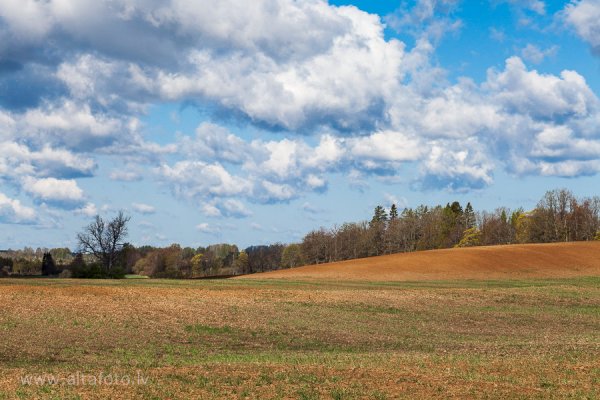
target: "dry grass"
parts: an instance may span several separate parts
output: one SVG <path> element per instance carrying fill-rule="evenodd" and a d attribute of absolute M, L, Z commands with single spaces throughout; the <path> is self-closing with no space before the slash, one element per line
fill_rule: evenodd
<path fill-rule="evenodd" d="M 535 280 L 410 282 L 404 283 L 228 280 L 224 281 L 171 281 L 153 280 L 119 281 L 29 280 L 0 280 L 0 398 L 107 398 L 122 399 L 255 398 L 345 399 L 360 398 L 594 398 L 600 395 L 600 277 Z M 82 374 L 112 374 L 136 376 L 137 372 L 149 378 L 148 384 L 123 386 L 22 385 L 19 376 L 45 373 L 65 377 L 78 372 Z"/>
<path fill-rule="evenodd" d="M 314 265 L 291 269 L 244 276 L 237 279 L 296 279 L 382 281 L 410 281 L 464 279 L 509 279 L 532 278 L 557 278 L 600 275 L 600 242 L 581 242 L 478 247 L 458 249 L 447 249 L 399 254 L 318 265 Z"/>

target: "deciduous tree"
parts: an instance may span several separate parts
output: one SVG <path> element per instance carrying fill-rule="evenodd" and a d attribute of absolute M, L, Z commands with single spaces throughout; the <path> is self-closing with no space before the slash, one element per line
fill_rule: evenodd
<path fill-rule="evenodd" d="M 97 214 L 94 221 L 84 228 L 84 231 L 77 235 L 79 247 L 82 253 L 91 254 L 100 264 L 106 274 L 111 275 L 116 266 L 119 252 L 124 244 L 124 240 L 128 233 L 127 224 L 131 218 L 120 211 L 115 218 L 107 222 Z"/>

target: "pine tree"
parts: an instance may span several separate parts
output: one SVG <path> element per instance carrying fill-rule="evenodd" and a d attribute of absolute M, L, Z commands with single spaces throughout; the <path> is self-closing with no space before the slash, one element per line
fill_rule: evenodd
<path fill-rule="evenodd" d="M 472 206 L 470 202 L 468 202 L 465 208 L 464 213 L 465 225 L 466 229 L 470 229 L 475 227 L 476 223 L 476 220 L 475 213 Z"/>
<path fill-rule="evenodd" d="M 389 217 L 390 221 L 393 221 L 397 219 L 398 217 L 398 210 L 395 204 L 392 204 L 390 211 Z"/>
<path fill-rule="evenodd" d="M 42 275 L 43 275 L 47 276 L 56 274 L 57 270 L 53 259 L 51 254 L 48 252 L 49 253 L 44 253 L 42 261 Z"/>
<path fill-rule="evenodd" d="M 459 202 L 455 201 L 449 207 L 454 215 L 457 216 L 463 215 L 463 211 L 462 207 Z"/>
<path fill-rule="evenodd" d="M 372 224 L 379 222 L 385 222 L 388 220 L 388 216 L 386 210 L 385 212 L 385 208 L 379 205 L 375 208 L 373 217 L 371 221 Z"/>

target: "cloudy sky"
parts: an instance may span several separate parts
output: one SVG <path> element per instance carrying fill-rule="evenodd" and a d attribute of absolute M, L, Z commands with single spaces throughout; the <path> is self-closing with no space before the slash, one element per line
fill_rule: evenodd
<path fill-rule="evenodd" d="M 477 209 L 493 209 L 499 205 L 532 207 L 547 189 L 566 187 L 582 197 L 600 192 L 600 0 L 560 1 L 524 0 L 420 0 L 416 1 L 318 0 L 103 0 L 0 0 L 0 248 L 75 246 L 75 234 L 97 214 L 109 216 L 122 209 L 131 215 L 130 241 L 135 244 L 167 245 L 174 242 L 194 246 L 226 241 L 244 245 L 294 241 L 313 228 L 369 218 L 374 205 L 396 203 L 401 207 L 471 200 Z"/>

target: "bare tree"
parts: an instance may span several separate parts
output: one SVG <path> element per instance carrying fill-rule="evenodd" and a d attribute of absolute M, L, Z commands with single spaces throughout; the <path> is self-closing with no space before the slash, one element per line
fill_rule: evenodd
<path fill-rule="evenodd" d="M 101 217 L 97 215 L 92 223 L 85 227 L 83 232 L 79 233 L 77 236 L 80 252 L 88 254 L 92 254 L 102 266 L 106 273 L 110 273 L 115 265 L 120 251 L 123 246 L 123 240 L 127 235 L 127 224 L 131 218 L 120 211 L 116 217 L 110 221 L 104 221 Z"/>

